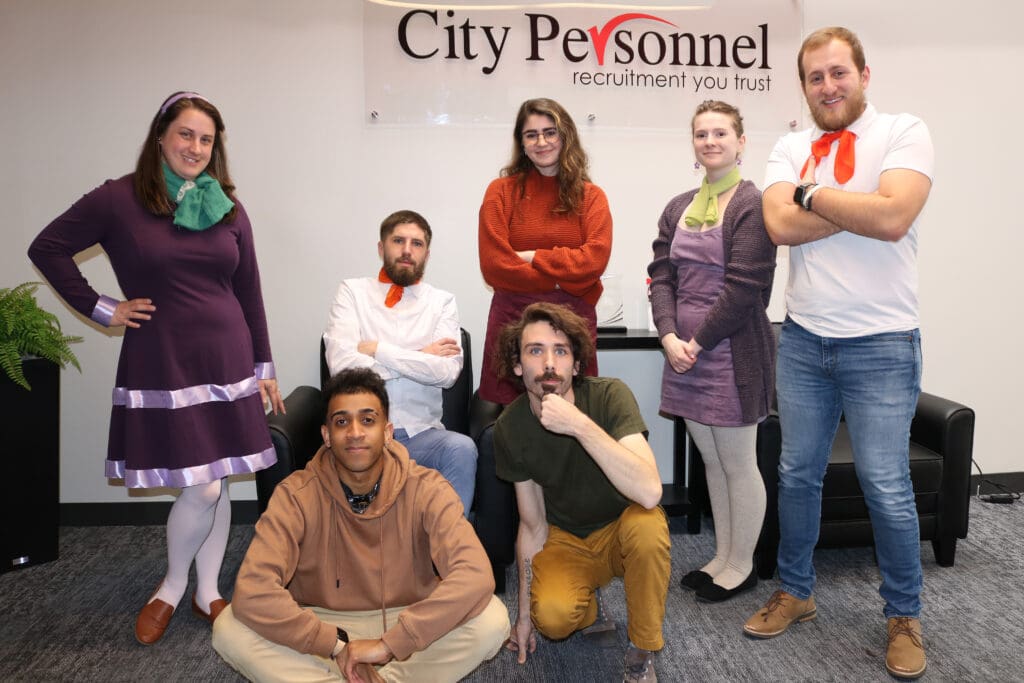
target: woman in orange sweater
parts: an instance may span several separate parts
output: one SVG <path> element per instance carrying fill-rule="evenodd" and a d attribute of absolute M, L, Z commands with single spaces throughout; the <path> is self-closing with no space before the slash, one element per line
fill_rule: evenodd
<path fill-rule="evenodd" d="M 484 399 L 507 405 L 522 391 L 513 384 L 497 377 L 494 366 L 494 351 L 499 333 L 506 323 L 518 320 L 526 306 L 539 300 L 567 305 L 588 321 L 596 342 L 596 303 L 603 290 L 600 280 L 611 254 L 612 221 L 606 197 L 602 189 L 590 182 L 587 156 L 582 148 L 574 122 L 566 110 L 554 100 L 541 98 L 524 101 L 514 122 L 512 159 L 486 190 L 479 216 L 479 250 L 482 275 L 493 291 L 485 341 L 479 395 Z M 597 375 L 596 362 L 587 368 L 587 374 Z"/>

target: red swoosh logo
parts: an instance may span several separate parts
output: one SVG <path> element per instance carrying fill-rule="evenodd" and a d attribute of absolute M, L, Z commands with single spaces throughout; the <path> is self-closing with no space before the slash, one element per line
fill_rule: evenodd
<path fill-rule="evenodd" d="M 609 20 L 599 31 L 595 25 L 587 30 L 592 39 L 598 58 L 598 64 L 603 66 L 606 43 L 614 30 L 624 23 L 632 20 L 643 19 L 651 20 L 666 24 L 675 27 L 676 25 L 664 19 L 652 15 L 640 13 L 629 13 L 616 16 Z"/>

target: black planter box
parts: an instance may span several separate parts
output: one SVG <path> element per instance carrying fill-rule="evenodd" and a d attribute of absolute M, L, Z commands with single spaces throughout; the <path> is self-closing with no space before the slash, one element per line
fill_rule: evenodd
<path fill-rule="evenodd" d="M 32 388 L 31 392 L 15 384 L 0 371 L 0 460 L 3 464 L 0 482 L 0 573 L 56 560 L 58 555 L 59 489 L 59 461 L 60 371 L 57 365 L 42 359 L 33 358 L 23 361 L 24 372 Z"/>

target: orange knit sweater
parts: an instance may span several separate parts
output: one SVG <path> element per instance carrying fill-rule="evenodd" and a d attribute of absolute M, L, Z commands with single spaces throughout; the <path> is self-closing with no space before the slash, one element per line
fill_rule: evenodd
<path fill-rule="evenodd" d="M 524 195 L 520 195 L 517 177 L 502 177 L 491 182 L 486 191 L 479 213 L 479 254 L 482 273 L 486 282 L 495 289 L 516 293 L 552 292 L 557 287 L 595 306 L 603 288 L 600 282 L 610 256 L 612 237 L 612 221 L 607 199 L 601 188 L 589 182 L 585 186 L 584 197 L 578 214 L 557 214 L 553 211 L 558 199 L 557 177 L 546 177 L 533 170 L 527 176 Z M 532 263 L 524 262 L 515 251 L 536 250 Z"/>

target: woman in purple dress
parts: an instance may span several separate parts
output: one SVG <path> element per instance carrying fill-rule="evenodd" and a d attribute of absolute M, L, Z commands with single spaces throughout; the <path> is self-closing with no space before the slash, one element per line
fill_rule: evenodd
<path fill-rule="evenodd" d="M 137 617 L 135 636 L 144 645 L 159 640 L 188 585 L 189 567 L 195 561 L 197 580 L 191 611 L 211 624 L 226 604 L 219 592 L 218 580 L 230 526 L 229 475 L 256 472 L 276 461 L 265 419 L 264 405 L 283 410 L 273 366 L 250 224 L 228 172 L 222 116 L 210 102 L 192 91 L 171 94 L 153 118 L 133 173 L 105 183 L 86 195 L 44 229 L 28 249 L 31 260 L 70 306 L 103 326 L 125 328 L 113 394 L 106 473 L 133 488 L 173 487 L 182 489 L 170 511 L 167 526 L 168 564 L 166 576 Z M 73 256 L 97 243 L 106 251 L 126 301 L 96 293 L 83 276 Z"/>
<path fill-rule="evenodd" d="M 652 312 L 666 357 L 663 375 L 661 411 L 683 418 L 704 462 L 716 537 L 716 554 L 710 562 L 682 577 L 682 586 L 695 590 L 697 599 L 709 602 L 723 601 L 757 584 L 752 557 L 765 512 L 765 489 L 756 464 L 756 425 L 767 416 L 774 386 L 774 338 L 765 310 L 771 293 L 776 250 L 766 233 L 762 216 L 761 193 L 752 182 L 741 180 L 738 164 L 746 142 L 738 109 L 718 100 L 699 104 L 691 124 L 696 165 L 706 173 L 700 187 L 671 199 L 661 216 L 650 267 Z"/>

